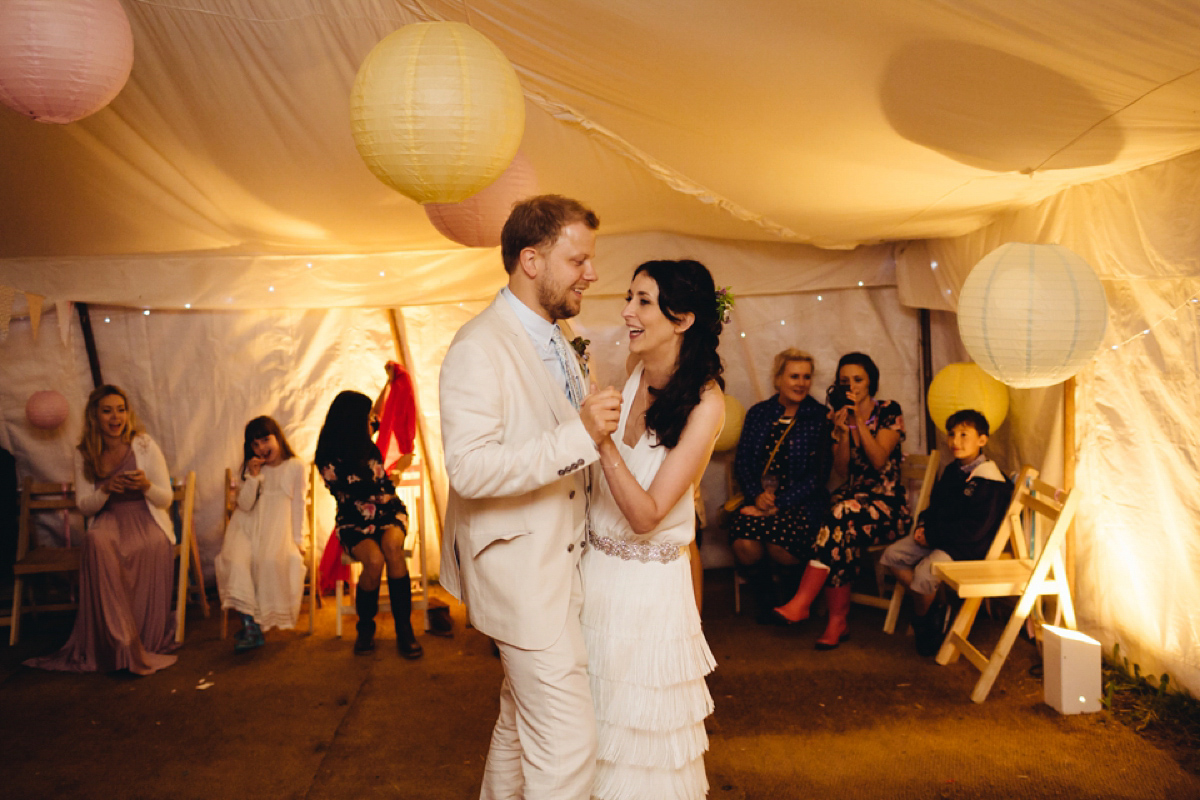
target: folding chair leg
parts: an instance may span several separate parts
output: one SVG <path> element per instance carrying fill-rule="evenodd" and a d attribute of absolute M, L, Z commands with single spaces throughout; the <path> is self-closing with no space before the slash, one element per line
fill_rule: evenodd
<path fill-rule="evenodd" d="M 955 634 L 964 639 L 968 634 L 981 604 L 981 598 L 966 598 L 951 627 L 934 661 L 940 665 L 946 665 L 957 660 L 960 654 L 958 647 L 955 642 Z"/>
<path fill-rule="evenodd" d="M 896 625 L 901 611 L 905 588 L 903 584 L 897 581 L 894 587 L 887 613 L 883 629 L 885 633 L 894 634 L 896 629 Z"/>
<path fill-rule="evenodd" d="M 209 605 L 204 590 L 204 578 L 201 566 L 197 540 L 193 535 L 190 539 L 191 561 L 194 583 L 192 590 L 195 600 L 200 606 L 203 617 L 207 619 L 210 615 Z"/>
<path fill-rule="evenodd" d="M 1019 607 L 1011 617 L 987 664 L 973 690 L 971 696 L 972 701 L 976 703 L 982 703 L 987 697 L 993 684 L 1001 669 L 1028 615 L 1030 609 L 1026 608 L 1024 614 Z"/>
<path fill-rule="evenodd" d="M 23 579 L 20 577 L 16 577 L 14 582 L 13 591 L 13 600 L 10 625 L 10 646 L 14 646 L 18 643 L 19 635 L 21 608 L 21 600 L 23 589 Z"/>
<path fill-rule="evenodd" d="M 335 597 L 335 633 L 337 638 L 341 638 L 343 631 L 342 615 L 343 593 L 343 581 L 340 577 L 336 580 Z"/>
<path fill-rule="evenodd" d="M 176 604 L 176 623 L 175 640 L 178 645 L 183 645 L 186 616 L 186 609 L 190 579 L 189 578 L 189 565 L 190 557 L 189 548 L 181 548 Z"/>

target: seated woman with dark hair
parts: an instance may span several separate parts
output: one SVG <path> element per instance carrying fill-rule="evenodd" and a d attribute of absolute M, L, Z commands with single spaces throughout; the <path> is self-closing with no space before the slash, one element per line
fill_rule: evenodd
<path fill-rule="evenodd" d="M 774 592 L 775 572 L 779 572 L 787 597 L 796 590 L 803 567 L 794 553 L 807 551 L 830 506 L 826 485 L 832 464 L 831 426 L 824 406 L 809 395 L 816 363 L 808 353 L 790 348 L 776 354 L 773 367 L 776 395 L 751 407 L 747 412 L 734 461 L 735 477 L 744 494 L 744 504 L 730 519 L 731 537 L 739 575 L 743 576 L 755 604 L 757 621 L 766 625 L 780 619 L 771 610 L 778 602 Z"/>
<path fill-rule="evenodd" d="M 335 532 L 344 551 L 364 565 L 354 596 L 358 618 L 354 653 L 363 654 L 374 651 L 375 617 L 377 613 L 383 569 L 387 567 L 389 592 L 399 654 L 408 660 L 424 655 L 411 626 L 411 591 L 404 551 L 407 517 L 406 509 L 385 472 L 380 451 L 372 439 L 372 400 L 363 393 L 343 390 L 332 402 L 319 435 L 315 458 L 316 465 L 327 487 L 337 503 Z"/>
<path fill-rule="evenodd" d="M 879 369 L 868 355 L 854 352 L 840 358 L 837 373 L 837 386 L 831 395 L 834 469 L 847 480 L 833 492 L 831 509 L 804 556 L 809 560 L 796 593 L 788 603 L 774 610 L 787 625 L 807 619 L 813 602 L 824 587 L 830 617 L 824 634 L 816 641 L 816 650 L 834 649 L 847 638 L 847 619 L 852 585 L 866 549 L 872 544 L 891 542 L 909 527 L 910 516 L 900 470 L 905 427 L 901 408 L 897 402 L 874 399 L 879 385 Z"/>
<path fill-rule="evenodd" d="M 170 612 L 174 577 L 174 527 L 167 512 L 174 498 L 167 466 L 159 446 L 139 428 L 124 391 L 114 385 L 103 385 L 91 392 L 84 413 L 84 431 L 75 456 L 75 492 L 77 508 L 85 515 L 94 515 L 83 538 L 80 572 L 79 610 L 70 639 L 57 654 L 27 661 L 27 666 L 75 672 L 125 670 L 144 676 L 176 663 L 176 656 L 167 653 L 175 647 L 175 616 Z"/>

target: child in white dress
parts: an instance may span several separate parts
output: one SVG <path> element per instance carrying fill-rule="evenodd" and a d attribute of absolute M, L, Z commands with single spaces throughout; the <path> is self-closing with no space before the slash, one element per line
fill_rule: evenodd
<path fill-rule="evenodd" d="M 222 549 L 215 562 L 216 573 L 222 608 L 235 610 L 242 615 L 243 628 L 235 637 L 234 652 L 243 652 L 264 644 L 263 630 L 273 628 L 290 629 L 295 627 L 301 605 L 305 573 L 304 544 L 306 464 L 294 454 L 277 422 L 266 415 L 250 420 L 245 429 L 243 461 L 236 507 L 228 525 Z"/>

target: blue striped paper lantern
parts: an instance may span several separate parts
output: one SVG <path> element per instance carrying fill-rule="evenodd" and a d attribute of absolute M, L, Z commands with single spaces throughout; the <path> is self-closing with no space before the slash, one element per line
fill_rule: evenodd
<path fill-rule="evenodd" d="M 988 254 L 972 270 L 960 291 L 958 307 L 958 330 L 969 354 L 983 370 L 1010 387 L 1023 388 L 1050 386 L 1073 376 L 1092 359 L 1104 337 L 1107 323 L 1107 303 L 1102 283 L 1085 260 L 1064 246 L 1007 243 Z"/>

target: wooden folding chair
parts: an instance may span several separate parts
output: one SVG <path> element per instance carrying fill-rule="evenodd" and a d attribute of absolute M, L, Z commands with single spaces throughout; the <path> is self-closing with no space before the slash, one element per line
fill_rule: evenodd
<path fill-rule="evenodd" d="M 917 515 L 928 503 L 929 495 L 936 480 L 940 454 L 935 451 L 928 454 L 905 454 L 901 469 L 901 480 L 905 486 L 912 513 L 914 527 Z M 869 546 L 867 554 L 875 574 L 877 594 L 855 592 L 851 594 L 851 601 L 855 603 L 888 610 L 888 616 L 883 629 L 889 632 L 888 619 L 894 629 L 895 620 L 891 618 L 891 609 L 894 604 L 898 611 L 899 604 L 894 591 L 890 599 L 887 594 L 887 570 L 880 563 L 880 557 L 888 544 L 878 544 Z M 910 499 L 915 496 L 917 500 L 915 507 Z"/>
<path fill-rule="evenodd" d="M 1076 621 L 1063 555 L 1065 539 L 1078 503 L 1078 492 L 1063 490 L 1038 480 L 1036 470 L 1026 467 L 1023 471 L 1006 522 L 1001 526 L 1007 535 L 998 535 L 984 561 L 943 562 L 934 565 L 935 572 L 947 586 L 957 592 L 963 603 L 936 658 L 937 663 L 945 665 L 963 655 L 982 673 L 970 697 L 977 704 L 985 700 L 1019 633 L 1040 597 L 1055 596 L 1066 628 L 1075 629 Z M 995 597 L 1017 597 L 1018 601 L 991 656 L 986 656 L 967 640 L 982 600 Z M 1037 557 L 1031 558 L 1028 544 L 1040 518 L 1050 523 L 1050 531 L 1043 541 L 1035 542 Z M 999 557 L 1007 543 L 1015 556 L 1009 559 Z"/>
<path fill-rule="evenodd" d="M 10 646 L 19 642 L 21 615 L 28 612 L 77 610 L 78 605 L 76 601 L 38 604 L 31 594 L 26 603 L 27 581 L 30 576 L 57 573 L 79 573 L 82 546 L 70 544 L 71 528 L 68 515 L 78 515 L 72 484 L 36 482 L 27 476 L 22 486 L 16 560 L 14 564 L 14 589 L 12 609 L 8 619 L 0 618 L 0 624 L 10 624 Z M 176 524 L 176 544 L 172 550 L 179 559 L 176 616 L 176 642 L 182 643 L 184 635 L 184 619 L 189 588 L 207 618 L 208 612 L 193 525 L 195 490 L 195 475 L 190 471 L 184 479 L 172 481 L 173 495 L 172 517 Z M 35 519 L 38 514 L 55 513 L 63 515 L 67 546 L 37 546 L 34 542 Z"/>
<path fill-rule="evenodd" d="M 409 513 L 408 527 L 405 548 L 405 556 L 408 561 L 410 583 L 413 594 L 412 609 L 424 612 L 426 630 L 429 626 L 429 586 L 425 540 L 425 475 L 421 462 L 413 462 L 405 466 L 396 485 L 398 494 Z M 342 636 L 342 616 L 357 616 L 354 594 L 361 565 L 343 551 L 341 564 L 350 566 L 349 592 L 344 592 L 342 580 L 336 581 L 335 598 L 335 631 L 337 638 Z M 385 613 L 389 605 L 384 602 L 387 596 L 383 591 L 380 600 L 380 611 Z M 386 589 L 386 582 L 381 588 Z"/>
<path fill-rule="evenodd" d="M 20 498 L 17 549 L 13 567 L 14 581 L 11 614 L 6 618 L 0 618 L 0 624 L 10 625 L 10 645 L 16 645 L 19 640 L 21 614 L 28 612 L 41 612 L 74 610 L 78 607 L 73 597 L 68 602 L 38 603 L 27 581 L 33 576 L 60 573 L 70 575 L 80 570 L 81 545 L 71 543 L 71 514 L 78 514 L 72 484 L 36 482 L 27 476 L 23 481 Z M 38 515 L 53 514 L 62 515 L 65 540 L 65 546 L 37 546 L 34 531 Z"/>
<path fill-rule="evenodd" d="M 204 581 L 194 529 L 195 486 L 196 480 L 194 471 L 189 471 L 182 480 L 176 479 L 172 481 L 173 494 L 172 517 L 176 525 L 176 543 L 173 550 L 178 560 L 176 611 L 176 643 L 183 644 L 187 601 L 190 592 L 193 600 L 200 606 L 205 619 L 210 613 L 204 589 Z"/>
<path fill-rule="evenodd" d="M 304 591 L 307 597 L 308 621 L 308 633 L 313 634 L 315 627 L 316 608 L 321 605 L 320 593 L 317 583 L 317 560 L 315 542 L 316 521 L 315 516 L 315 488 L 317 477 L 315 466 L 310 465 L 307 471 L 305 516 L 306 528 L 304 535 L 306 546 L 306 573 Z M 224 473 L 224 507 L 222 537 L 223 539 L 233 512 L 237 506 L 237 497 L 238 487 L 232 470 L 227 468 Z M 226 639 L 228 631 L 228 623 L 231 609 L 221 609 L 220 639 Z"/>

